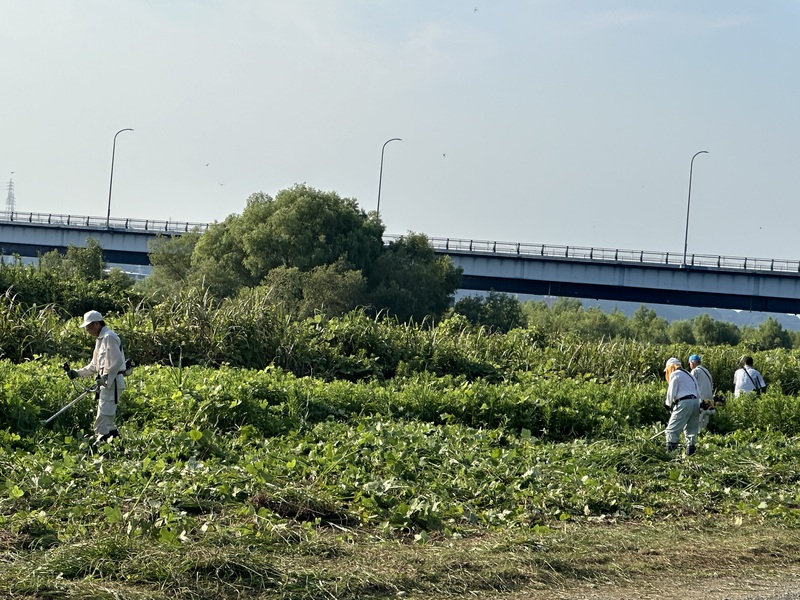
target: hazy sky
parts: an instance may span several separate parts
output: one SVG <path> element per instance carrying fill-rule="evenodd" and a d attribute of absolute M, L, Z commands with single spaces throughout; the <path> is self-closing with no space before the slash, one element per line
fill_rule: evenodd
<path fill-rule="evenodd" d="M 0 172 L 2 211 L 12 170 L 18 211 L 106 216 L 113 135 L 122 128 L 134 128 L 117 136 L 111 216 L 210 222 L 241 212 L 250 193 L 262 191 L 272 196 L 297 182 L 354 199 L 366 210 L 376 209 L 382 145 L 392 137 L 403 139 L 386 145 L 380 206 L 387 233 L 424 232 L 430 236 L 683 252 L 691 157 L 697 152 L 692 177 L 689 253 L 800 259 L 800 117 L 800 2 L 793 0 L 748 1 L 447 0 L 2 0 L 0 18 Z"/>

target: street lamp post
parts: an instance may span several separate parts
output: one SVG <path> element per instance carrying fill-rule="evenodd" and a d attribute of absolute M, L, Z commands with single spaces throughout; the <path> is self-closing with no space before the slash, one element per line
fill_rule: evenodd
<path fill-rule="evenodd" d="M 699 154 L 708 153 L 707 151 L 699 151 L 693 155 L 690 164 L 690 171 L 687 206 L 686 221 L 685 235 L 683 259 L 682 266 L 686 266 L 687 251 L 688 245 L 689 212 L 690 210 L 691 194 L 692 176 L 693 164 L 694 160 Z"/>
<path fill-rule="evenodd" d="M 118 135 L 124 131 L 134 131 L 130 128 L 126 128 L 118 131 L 115 135 L 113 140 L 112 153 L 111 169 L 109 189 L 107 218 L 106 223 L 107 229 L 110 224 L 110 217 L 111 201 L 112 193 L 113 177 L 114 165 L 115 151 L 116 139 Z"/>
<path fill-rule="evenodd" d="M 392 141 L 402 141 L 402 138 L 393 138 L 386 141 L 383 145 L 381 153 L 380 173 L 379 178 L 379 183 L 377 204 L 377 208 L 376 212 L 379 217 L 380 210 L 380 201 L 381 191 L 382 175 L 384 155 L 384 151 L 387 144 Z"/>

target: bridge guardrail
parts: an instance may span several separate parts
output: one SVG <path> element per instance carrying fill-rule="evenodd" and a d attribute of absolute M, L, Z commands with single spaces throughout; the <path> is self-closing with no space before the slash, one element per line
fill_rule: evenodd
<path fill-rule="evenodd" d="M 635 263 L 655 265 L 666 265 L 680 268 L 687 266 L 720 269 L 789 273 L 800 273 L 800 260 L 716 256 L 718 255 L 688 254 L 684 265 L 682 253 L 587 247 L 462 239 L 456 238 L 428 237 L 429 241 L 435 250 L 481 254 L 530 257 L 558 258 L 607 262 Z M 403 237 L 398 235 L 384 235 L 384 241 L 391 241 Z"/>
<path fill-rule="evenodd" d="M 682 253 L 541 244 L 463 239 L 458 238 L 428 237 L 429 242 L 436 250 L 481 254 L 560 258 L 606 262 L 641 263 L 656 265 L 682 266 L 767 272 L 800 273 L 800 260 L 718 256 L 701 254 L 687 255 L 687 262 L 684 266 Z M 109 218 L 49 213 L 33 213 L 0 211 L 0 222 L 24 223 L 44 226 L 59 225 L 91 229 L 131 231 L 180 234 L 195 230 L 202 232 L 208 229 L 209 223 L 202 223 L 124 218 Z M 389 234 L 383 236 L 384 242 L 390 242 L 404 236 Z"/>
<path fill-rule="evenodd" d="M 0 222 L 22 223 L 47 226 L 56 225 L 94 229 L 134 231 L 156 233 L 171 233 L 180 234 L 195 230 L 202 232 L 208 229 L 208 224 L 176 221 L 151 220 L 113 217 L 108 219 L 100 217 L 46 213 L 33 213 L 0 211 Z"/>

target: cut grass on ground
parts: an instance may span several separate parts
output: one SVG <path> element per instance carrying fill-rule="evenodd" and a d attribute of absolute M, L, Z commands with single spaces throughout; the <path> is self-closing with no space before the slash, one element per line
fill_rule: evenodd
<path fill-rule="evenodd" d="M 682 598 L 692 598 L 685 590 L 717 589 L 727 581 L 751 582 L 750 590 L 787 580 L 800 569 L 800 543 L 796 531 L 760 521 L 737 523 L 721 517 L 649 524 L 606 521 L 578 524 L 568 523 L 555 529 L 508 533 L 477 532 L 457 539 L 433 539 L 424 543 L 380 537 L 336 527 L 315 537 L 306 545 L 293 545 L 292 552 L 278 544 L 250 544 L 245 538 L 176 547 L 146 544 L 121 536 L 110 539 L 64 543 L 56 547 L 24 549 L 7 532 L 0 536 L 0 587 L 9 590 L 10 598 L 79 598 L 149 600 L 172 598 L 255 598 L 265 600 L 352 600 L 370 598 L 507 598 L 606 597 L 666 597 L 663 585 L 684 590 Z M 743 597 L 726 592 L 726 598 Z"/>

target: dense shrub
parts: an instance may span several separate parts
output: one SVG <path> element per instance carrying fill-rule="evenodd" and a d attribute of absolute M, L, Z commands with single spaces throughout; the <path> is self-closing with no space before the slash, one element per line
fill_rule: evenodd
<path fill-rule="evenodd" d="M 499 428 L 549 440 L 609 437 L 644 426 L 663 427 L 669 415 L 663 408 L 664 384 L 653 381 L 633 384 L 609 383 L 590 378 L 566 378 L 529 373 L 520 376 L 518 381 L 497 383 L 485 380 L 423 373 L 386 381 L 349 382 L 297 376 L 279 368 L 252 370 L 225 367 L 168 367 L 154 365 L 136 368 L 119 407 L 120 419 L 133 428 L 201 429 L 224 435 L 248 427 L 267 437 L 328 419 L 347 420 L 361 414 L 422 421 L 437 425 L 454 424 L 476 428 Z M 48 417 L 82 391 L 65 378 L 57 359 L 47 362 L 33 361 L 20 365 L 0 361 L 0 427 L 23 433 L 38 429 L 38 420 Z M 721 432 L 752 428 L 771 429 L 790 435 L 800 434 L 800 400 L 771 390 L 767 395 L 731 398 L 712 420 L 711 430 Z M 52 423 L 55 430 L 90 432 L 94 405 L 91 395 Z"/>
<path fill-rule="evenodd" d="M 119 314 L 109 313 L 106 319 L 123 340 L 126 354 L 140 364 L 220 366 L 260 369 L 272 365 L 301 376 L 314 376 L 325 380 L 384 381 L 426 373 L 499 383 L 520 381 L 527 374 L 628 385 L 650 382 L 663 384 L 664 361 L 674 355 L 687 364 L 687 355 L 698 352 L 714 377 L 715 387 L 722 392 L 733 391 L 733 375 L 743 354 L 751 354 L 771 389 L 790 395 L 800 392 L 800 351 L 779 349 L 751 353 L 745 346 L 696 346 L 685 344 L 662 345 L 625 339 L 605 341 L 584 340 L 574 335 L 547 336 L 538 329 L 513 329 L 506 334 L 471 325 L 462 315 L 455 315 L 438 323 L 411 324 L 355 311 L 333 319 L 320 315 L 300 321 L 292 321 L 273 308 L 266 288 L 256 288 L 220 302 L 194 289 L 155 306 L 139 304 Z M 19 302 L 11 293 L 0 296 L 0 357 L 19 362 L 38 356 L 62 356 L 81 365 L 90 358 L 93 341 L 79 326 L 78 318 L 65 320 L 62 312 L 53 305 L 29 307 Z"/>

